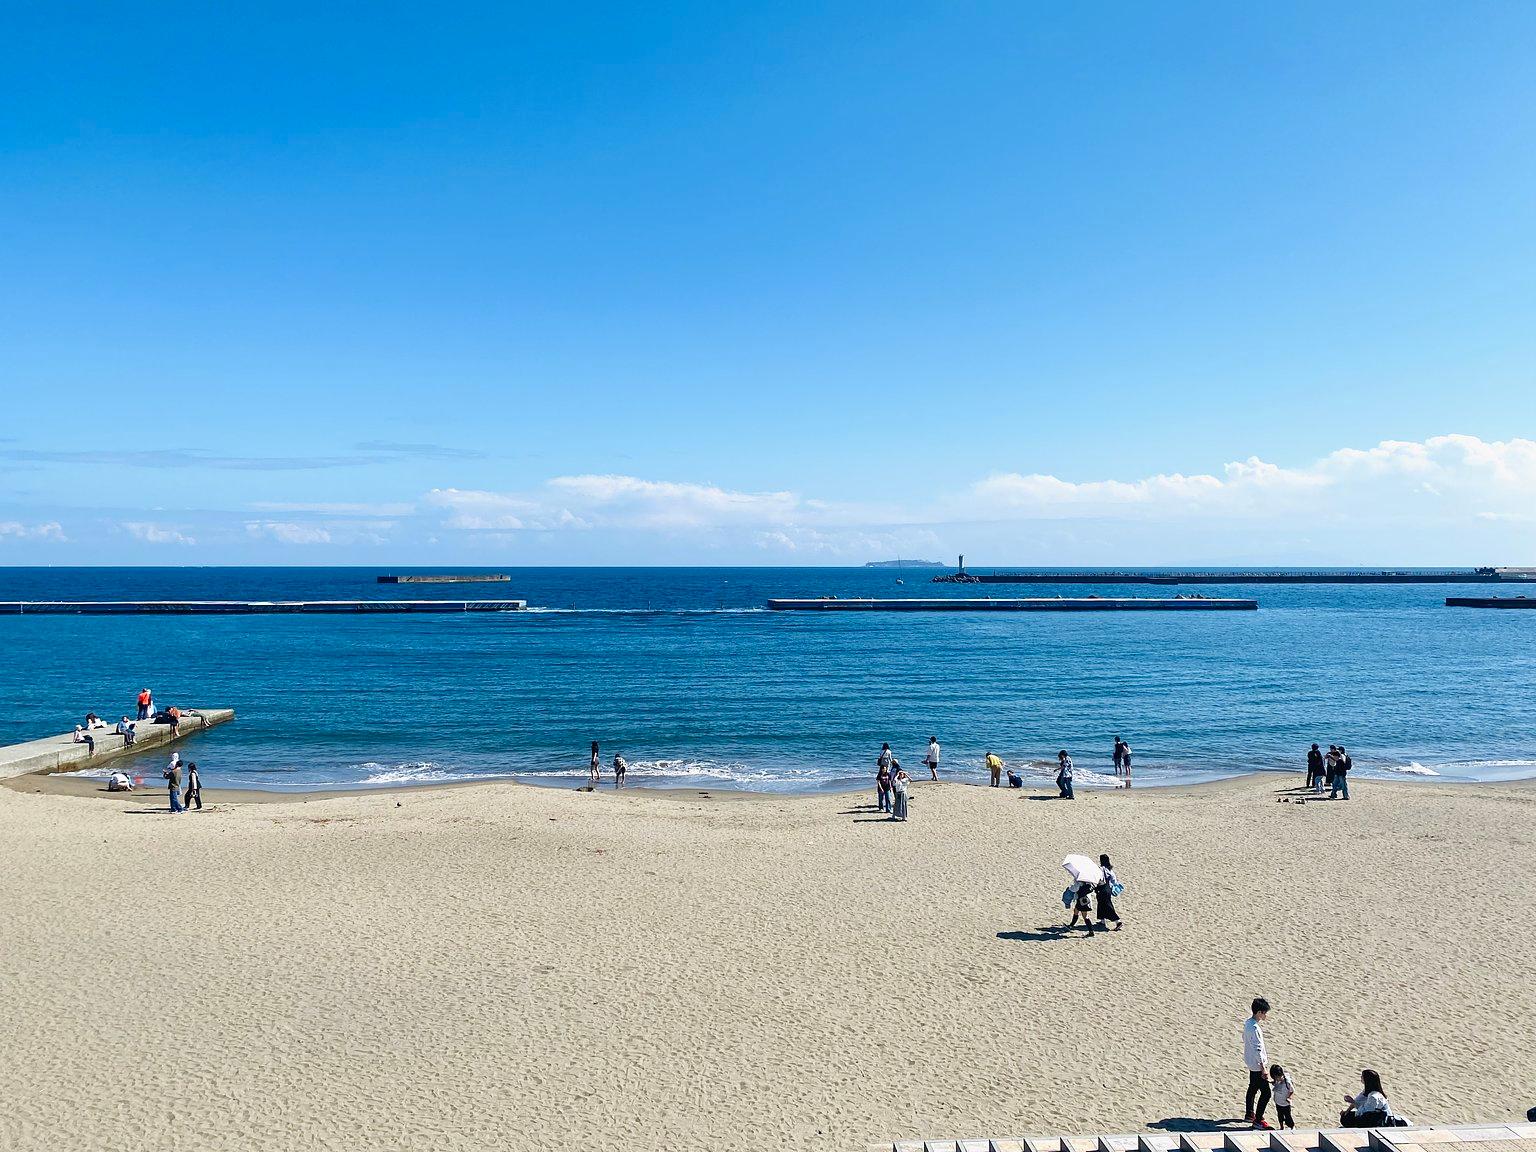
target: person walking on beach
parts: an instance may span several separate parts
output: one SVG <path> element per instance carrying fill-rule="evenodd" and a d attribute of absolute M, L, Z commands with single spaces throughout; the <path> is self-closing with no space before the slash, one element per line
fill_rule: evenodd
<path fill-rule="evenodd" d="M 925 763 L 929 767 L 932 779 L 939 780 L 938 772 L 941 750 L 939 743 L 936 736 L 930 736 Z"/>
<path fill-rule="evenodd" d="M 149 688 L 144 688 L 137 696 L 137 715 L 136 719 L 142 721 L 150 718 L 150 710 L 152 702 L 152 694 Z"/>
<path fill-rule="evenodd" d="M 1059 766 L 1056 780 L 1059 790 L 1059 797 L 1071 800 L 1075 798 L 1073 787 L 1073 763 L 1067 751 L 1063 749 L 1058 752 L 1058 762 Z"/>
<path fill-rule="evenodd" d="M 992 752 L 988 751 L 985 756 L 985 764 L 989 771 L 991 787 L 999 787 L 1001 774 L 1004 767 L 1004 762 Z"/>
<path fill-rule="evenodd" d="M 1107 854 L 1100 854 L 1099 865 L 1104 876 L 1094 889 L 1096 904 L 1096 915 L 1099 926 L 1106 931 L 1110 931 L 1108 924 L 1112 921 L 1115 931 L 1121 930 L 1123 924 L 1113 902 L 1116 890 L 1122 888 Z"/>
<path fill-rule="evenodd" d="M 168 785 L 170 812 L 177 813 L 184 811 L 179 794 L 182 775 L 179 753 L 172 753 L 169 764 L 162 774 Z"/>
<path fill-rule="evenodd" d="M 614 786 L 617 789 L 624 787 L 628 766 L 621 754 L 615 753 L 612 765 L 615 779 Z"/>
<path fill-rule="evenodd" d="M 597 787 L 600 780 L 600 749 L 599 742 L 594 740 L 591 744 L 589 768 L 588 790 L 593 789 Z"/>
<path fill-rule="evenodd" d="M 1305 788 L 1320 792 L 1324 773 L 1324 758 L 1317 743 L 1313 743 L 1307 754 L 1306 760 L 1307 766 Z"/>
<path fill-rule="evenodd" d="M 1341 795 L 1344 800 L 1349 801 L 1348 774 L 1352 767 L 1352 759 L 1342 745 L 1338 749 L 1339 758 L 1334 770 L 1332 789 L 1329 795 L 1329 799 L 1335 799 Z"/>
<path fill-rule="evenodd" d="M 1277 1126 L 1282 1129 L 1288 1128 L 1294 1130 L 1295 1126 L 1292 1111 L 1292 1101 L 1294 1094 L 1294 1086 L 1288 1074 L 1281 1065 L 1275 1063 L 1270 1070 L 1273 1097 L 1277 1115 Z"/>
<path fill-rule="evenodd" d="M 197 765 L 195 762 L 188 764 L 186 775 L 186 788 L 182 806 L 187 810 L 191 810 L 194 804 L 197 810 L 202 809 L 200 776 Z"/>
<path fill-rule="evenodd" d="M 1268 1130 L 1271 1126 L 1264 1120 L 1264 1111 L 1271 1097 L 1271 1091 L 1267 1073 L 1269 1065 L 1262 1025 L 1270 1010 L 1269 1002 L 1262 996 L 1252 1001 L 1250 1018 L 1243 1025 L 1243 1058 L 1248 1074 L 1244 1121 L 1256 1129 Z"/>
<path fill-rule="evenodd" d="M 1089 898 L 1095 887 L 1085 881 L 1078 881 L 1071 892 L 1072 915 L 1068 925 L 1068 930 L 1076 926 L 1080 917 L 1090 937 L 1094 931 L 1091 908 Z"/>
<path fill-rule="evenodd" d="M 892 820 L 907 821 L 909 774 L 900 766 L 899 762 L 893 761 L 895 770 L 892 782 L 892 789 L 894 796 L 894 809 L 892 813 Z"/>

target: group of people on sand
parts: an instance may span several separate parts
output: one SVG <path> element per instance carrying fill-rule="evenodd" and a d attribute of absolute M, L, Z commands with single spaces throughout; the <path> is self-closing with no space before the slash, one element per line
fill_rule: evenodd
<path fill-rule="evenodd" d="M 1077 925 L 1080 919 L 1089 937 L 1097 930 L 1109 932 L 1111 923 L 1114 931 L 1122 930 L 1123 923 L 1113 900 L 1124 891 L 1124 887 L 1116 875 L 1109 854 L 1100 854 L 1098 860 L 1100 876 L 1098 880 L 1075 880 L 1063 895 L 1063 903 L 1071 908 L 1072 915 L 1067 927 L 1069 931 Z M 1089 901 L 1090 895 L 1095 903 L 1091 908 Z"/>
<path fill-rule="evenodd" d="M 908 820 L 908 804 L 910 776 L 901 765 L 886 741 L 876 759 L 877 810 L 887 812 L 892 820 L 904 821 Z M 933 773 L 933 779 L 937 779 L 938 745 L 935 737 L 930 739 L 930 763 Z"/>
<path fill-rule="evenodd" d="M 1244 1122 L 1257 1130 L 1272 1130 L 1264 1117 L 1267 1106 L 1273 1098 L 1279 1127 L 1294 1129 L 1293 1105 L 1295 1086 L 1289 1074 L 1280 1063 L 1271 1063 L 1262 1027 L 1272 1009 L 1266 998 L 1258 997 L 1251 1002 L 1251 1013 L 1242 1028 L 1242 1053 L 1248 1080 L 1245 1102 Z M 1362 1087 L 1360 1093 L 1344 1096 L 1344 1109 L 1339 1116 L 1339 1127 L 1374 1128 L 1404 1126 L 1408 1122 L 1394 1113 L 1384 1091 L 1379 1073 L 1372 1069 L 1363 1069 L 1360 1074 Z"/>
<path fill-rule="evenodd" d="M 1329 799 L 1349 799 L 1348 776 L 1353 766 L 1352 759 L 1343 745 L 1330 745 L 1327 754 L 1322 753 L 1318 743 L 1313 743 L 1307 754 L 1306 782 L 1305 787 L 1316 795 L 1322 795 L 1326 788 Z"/>
<path fill-rule="evenodd" d="M 173 814 L 191 810 L 195 806 L 197 810 L 202 810 L 201 783 L 200 774 L 196 763 L 188 763 L 183 770 L 180 754 L 174 751 L 161 775 L 167 782 L 170 810 Z M 185 792 L 182 791 L 183 773 L 185 771 Z"/>

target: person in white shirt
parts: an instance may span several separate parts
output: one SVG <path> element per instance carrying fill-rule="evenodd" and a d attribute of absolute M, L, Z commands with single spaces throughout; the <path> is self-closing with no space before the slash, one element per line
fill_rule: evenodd
<path fill-rule="evenodd" d="M 1243 1060 L 1248 1073 L 1248 1084 L 1245 1102 L 1245 1120 L 1255 1129 L 1269 1130 L 1271 1126 L 1264 1120 L 1264 1111 L 1271 1097 L 1270 1083 L 1267 1075 L 1268 1057 L 1262 1026 L 1270 1009 L 1269 1002 L 1262 997 L 1253 999 L 1250 1018 L 1243 1025 Z"/>
<path fill-rule="evenodd" d="M 899 762 L 894 761 L 895 771 L 892 786 L 894 794 L 894 809 L 891 818 L 895 820 L 906 821 L 907 813 L 909 774 L 900 766 Z"/>
<path fill-rule="evenodd" d="M 1270 1076 L 1273 1088 L 1273 1098 L 1276 1108 L 1278 1128 L 1295 1128 L 1291 1105 L 1294 1094 L 1294 1085 L 1288 1074 L 1281 1065 L 1275 1063 L 1270 1070 Z"/>
<path fill-rule="evenodd" d="M 128 792 L 133 790 L 133 782 L 123 771 L 114 771 L 108 779 L 107 788 L 108 792 Z"/>
<path fill-rule="evenodd" d="M 936 737 L 931 735 L 928 747 L 925 762 L 930 769 L 933 780 L 938 780 L 938 771 L 941 749 Z"/>
<path fill-rule="evenodd" d="M 1393 1119 L 1390 1105 L 1385 1095 L 1379 1074 L 1370 1068 L 1361 1071 L 1362 1092 L 1357 1095 L 1344 1097 L 1346 1108 L 1339 1118 L 1342 1127 L 1378 1127 L 1390 1124 Z"/>

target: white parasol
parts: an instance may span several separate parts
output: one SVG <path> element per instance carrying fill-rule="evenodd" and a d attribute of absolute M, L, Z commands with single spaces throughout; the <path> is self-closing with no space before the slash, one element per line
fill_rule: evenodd
<path fill-rule="evenodd" d="M 1069 855 L 1062 861 L 1062 866 L 1076 882 L 1097 885 L 1105 878 L 1098 864 L 1085 855 Z"/>

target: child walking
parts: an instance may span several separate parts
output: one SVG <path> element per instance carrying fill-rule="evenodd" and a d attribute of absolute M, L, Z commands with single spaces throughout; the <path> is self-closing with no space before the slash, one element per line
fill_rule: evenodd
<path fill-rule="evenodd" d="M 1282 1129 L 1295 1129 L 1292 1111 L 1292 1101 L 1294 1094 L 1294 1086 L 1288 1074 L 1280 1064 L 1274 1064 L 1270 1071 L 1273 1088 L 1273 1101 L 1277 1109 L 1278 1126 Z"/>

